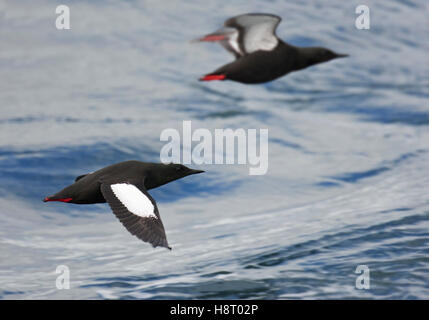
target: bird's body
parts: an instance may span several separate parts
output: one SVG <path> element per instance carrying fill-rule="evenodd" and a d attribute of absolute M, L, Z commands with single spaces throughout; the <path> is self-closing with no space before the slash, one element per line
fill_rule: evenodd
<path fill-rule="evenodd" d="M 101 192 L 100 185 L 103 181 L 126 181 L 137 186 L 143 186 L 147 190 L 161 186 L 160 182 L 155 179 L 150 178 L 151 171 L 156 169 L 158 166 L 162 167 L 162 164 L 152 163 L 146 163 L 132 160 L 114 164 L 101 169 L 94 172 L 77 177 L 74 183 L 54 195 L 50 197 L 48 201 L 61 201 L 61 199 L 73 199 L 65 202 L 80 204 L 86 204 L 105 203 L 106 201 Z M 164 184 L 169 182 L 167 180 Z"/>
<path fill-rule="evenodd" d="M 78 176 L 74 183 L 55 194 L 44 199 L 44 202 L 55 201 L 79 204 L 91 204 L 108 202 L 112 210 L 129 231 L 144 241 L 151 243 L 154 247 L 161 246 L 169 248 L 164 229 L 155 200 L 151 197 L 147 191 L 183 177 L 204 171 L 190 169 L 182 165 L 174 164 L 147 163 L 138 161 L 125 161 L 105 167 L 92 173 Z"/>
<path fill-rule="evenodd" d="M 316 47 L 303 48 L 290 45 L 278 38 L 275 34 L 275 29 L 282 19 L 274 15 L 253 13 L 242 15 L 231 18 L 226 21 L 223 28 L 213 33 L 202 37 L 199 41 L 219 42 L 222 46 L 236 57 L 236 60 L 221 67 L 213 72 L 206 75 L 199 80 L 203 81 L 222 80 L 230 80 L 243 83 L 250 84 L 262 83 L 274 80 L 291 72 L 303 69 L 315 64 L 346 56 L 347 55 L 337 54 L 328 49 Z"/>
<path fill-rule="evenodd" d="M 300 62 L 297 48 L 288 45 L 282 41 L 278 43 L 277 48 L 273 51 L 269 51 L 259 50 L 249 55 L 244 56 L 235 61 L 225 65 L 213 72 L 212 74 L 218 74 L 225 75 L 225 79 L 249 84 L 258 83 L 262 83 L 274 80 L 293 71 L 304 68 Z M 285 54 L 289 56 L 289 59 L 284 59 Z"/>

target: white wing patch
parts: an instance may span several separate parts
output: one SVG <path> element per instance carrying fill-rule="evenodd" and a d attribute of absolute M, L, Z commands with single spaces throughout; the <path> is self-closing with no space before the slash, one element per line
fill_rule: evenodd
<path fill-rule="evenodd" d="M 226 39 L 220 42 L 222 46 L 223 46 L 229 51 L 234 52 L 241 56 L 243 55 L 243 53 L 240 48 L 238 43 L 238 39 L 239 33 L 236 29 L 228 28 L 235 31 L 229 33 Z"/>
<path fill-rule="evenodd" d="M 276 47 L 279 41 L 275 34 L 276 27 L 280 23 L 281 19 L 278 17 L 273 15 L 257 14 L 247 14 L 231 18 L 228 23 L 237 24 L 243 28 L 243 43 L 244 51 L 248 54 L 260 50 L 271 51 Z"/>
<path fill-rule="evenodd" d="M 110 186 L 113 192 L 119 201 L 132 213 L 141 217 L 148 218 L 150 217 L 157 218 L 154 212 L 154 206 L 148 197 L 135 186 L 131 184 L 123 183 L 115 184 Z"/>
<path fill-rule="evenodd" d="M 251 53 L 260 50 L 270 51 L 274 49 L 277 45 L 278 41 L 277 37 L 273 33 L 273 27 L 272 22 L 265 23 L 259 24 L 249 28 L 246 33 L 244 37 L 244 42 L 243 42 L 246 53 Z"/>

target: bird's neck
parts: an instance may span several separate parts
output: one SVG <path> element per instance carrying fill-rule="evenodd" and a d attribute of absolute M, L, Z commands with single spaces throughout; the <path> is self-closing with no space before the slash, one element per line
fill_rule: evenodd
<path fill-rule="evenodd" d="M 176 180 L 174 179 L 169 179 L 165 177 L 162 173 L 155 172 L 151 172 L 146 175 L 144 183 L 145 187 L 147 190 L 159 187 L 170 182 Z"/>
<path fill-rule="evenodd" d="M 159 187 L 160 186 L 166 183 L 167 182 L 162 181 L 161 177 L 153 174 L 148 174 L 145 179 L 144 183 L 147 190 L 148 190 Z"/>
<path fill-rule="evenodd" d="M 286 60 L 285 66 L 289 67 L 289 71 L 295 71 L 300 70 L 317 63 L 319 63 L 314 60 L 314 56 L 313 52 L 314 48 L 310 47 L 300 47 L 289 44 L 285 42 L 281 41 L 279 44 L 279 52 L 281 56 L 281 60 Z"/>
<path fill-rule="evenodd" d="M 298 62 L 297 60 L 298 66 L 302 69 L 308 67 L 321 62 L 321 61 L 318 60 L 316 54 L 315 56 L 315 51 L 318 49 L 314 47 L 294 47 L 297 52 Z"/>

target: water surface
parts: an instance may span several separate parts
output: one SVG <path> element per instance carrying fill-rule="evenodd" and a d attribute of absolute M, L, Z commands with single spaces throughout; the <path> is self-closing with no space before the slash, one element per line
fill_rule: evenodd
<path fill-rule="evenodd" d="M 423 1 L 366 1 L 371 10 L 371 30 L 355 29 L 355 4 L 344 1 L 243 1 L 137 1 L 73 1 L 70 5 L 72 30 L 55 30 L 55 7 L 63 2 L 45 1 L 7 1 L 0 5 L 0 75 L 0 299 L 324 299 L 328 298 L 415 299 L 429 298 L 429 100 L 427 3 Z M 230 165 L 195 166 L 207 170 L 205 175 L 192 176 L 151 191 L 158 203 L 172 251 L 152 248 L 129 234 L 104 204 L 89 206 L 44 203 L 40 200 L 72 182 L 77 176 L 123 160 L 159 161 L 159 153 L 164 143 L 158 139 L 164 128 L 182 129 L 182 120 L 192 120 L 193 128 L 269 128 L 269 170 L 265 176 L 248 176 L 248 166 Z M 198 78 L 232 59 L 221 47 L 211 44 L 192 44 L 188 41 L 219 27 L 225 18 L 245 12 L 273 12 L 283 17 L 277 35 L 295 45 L 328 47 L 338 52 L 349 53 L 351 57 L 322 64 L 263 85 L 249 86 L 231 82 L 199 83 Z M 67 265 L 71 273 L 71 290 L 56 290 L 56 266 Z M 356 266 L 367 265 L 370 269 L 370 290 L 356 290 Z"/>

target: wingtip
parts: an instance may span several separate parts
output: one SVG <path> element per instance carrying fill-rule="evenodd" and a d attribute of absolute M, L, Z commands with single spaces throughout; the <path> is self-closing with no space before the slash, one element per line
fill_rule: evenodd
<path fill-rule="evenodd" d="M 155 248 L 160 247 L 170 250 L 169 251 L 173 250 L 171 249 L 173 248 L 168 245 L 154 245 L 152 244 L 153 249 L 157 249 Z"/>

